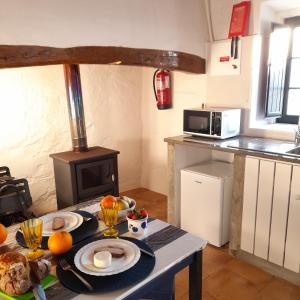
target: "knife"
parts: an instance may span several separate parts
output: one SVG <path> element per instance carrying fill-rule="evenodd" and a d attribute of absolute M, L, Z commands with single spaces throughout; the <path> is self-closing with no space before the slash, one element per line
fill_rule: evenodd
<path fill-rule="evenodd" d="M 40 283 L 40 280 L 37 275 L 34 271 L 34 266 L 32 265 L 37 263 L 33 261 L 29 261 L 30 273 L 29 272 L 30 279 L 33 285 L 33 289 L 32 291 L 36 300 L 47 300 L 45 293 Z"/>
<path fill-rule="evenodd" d="M 141 252 L 145 254 L 154 258 L 155 256 L 155 254 L 148 251 L 142 248 L 138 245 L 136 243 L 136 245 L 140 250 Z M 114 238 L 119 239 L 118 235 L 117 237 Z"/>
<path fill-rule="evenodd" d="M 155 257 L 155 254 L 148 251 L 142 248 L 137 245 L 142 253 L 143 253 L 152 257 Z"/>

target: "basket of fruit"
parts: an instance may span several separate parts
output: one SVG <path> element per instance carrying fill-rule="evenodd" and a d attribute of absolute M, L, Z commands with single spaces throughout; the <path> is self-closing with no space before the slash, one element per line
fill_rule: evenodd
<path fill-rule="evenodd" d="M 109 195 L 102 198 L 100 199 L 100 203 L 104 198 L 109 199 L 107 198 L 112 198 L 112 201 L 116 200 L 117 201 L 118 213 L 118 217 L 121 218 L 125 218 L 127 215 L 127 213 L 135 209 L 136 205 L 136 201 L 135 200 L 125 196 L 118 197 L 114 197 L 114 196 Z"/>
<path fill-rule="evenodd" d="M 134 210 L 136 206 L 136 202 L 135 200 L 125 196 L 120 196 L 122 197 L 116 197 L 119 208 L 118 216 L 122 218 L 124 218 L 126 217 L 128 212 Z"/>

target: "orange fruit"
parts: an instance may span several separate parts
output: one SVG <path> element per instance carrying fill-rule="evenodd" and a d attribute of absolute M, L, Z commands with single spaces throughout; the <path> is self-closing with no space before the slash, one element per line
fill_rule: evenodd
<path fill-rule="evenodd" d="M 4 225 L 0 223 L 0 244 L 1 244 L 6 240 L 7 236 L 7 231 Z"/>
<path fill-rule="evenodd" d="M 101 205 L 105 208 L 113 208 L 113 203 L 116 202 L 115 196 L 114 198 L 112 195 L 108 195 L 104 197 L 101 201 Z"/>
<path fill-rule="evenodd" d="M 70 250 L 72 247 L 73 240 L 71 235 L 69 232 L 63 231 L 58 231 L 60 232 L 56 232 L 51 235 L 48 240 L 48 247 L 49 249 L 52 253 L 57 255 L 62 254 Z"/>

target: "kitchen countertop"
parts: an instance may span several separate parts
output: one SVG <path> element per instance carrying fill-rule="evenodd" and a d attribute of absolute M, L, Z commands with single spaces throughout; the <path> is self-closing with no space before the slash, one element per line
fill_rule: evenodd
<path fill-rule="evenodd" d="M 240 136 L 232 138 L 221 140 L 209 138 L 199 137 L 193 137 L 189 135 L 179 135 L 181 136 L 169 137 L 164 139 L 164 141 L 170 144 L 177 144 L 196 147 L 202 148 L 206 148 L 210 150 L 214 150 L 254 156 L 270 159 L 285 161 L 295 163 L 300 163 L 300 155 L 292 154 L 286 152 L 295 148 L 296 148 L 295 144 L 291 142 L 280 140 L 260 138 L 244 136 Z"/>

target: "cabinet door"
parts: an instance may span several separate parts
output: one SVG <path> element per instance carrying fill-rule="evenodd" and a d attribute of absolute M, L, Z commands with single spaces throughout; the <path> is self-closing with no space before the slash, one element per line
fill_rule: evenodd
<path fill-rule="evenodd" d="M 246 157 L 245 168 L 244 186 L 243 207 L 242 218 L 241 241 L 241 249 L 252 254 L 254 250 L 255 223 L 256 217 L 256 211 L 257 191 L 258 187 L 259 167 L 259 159 L 248 157 Z"/>
<path fill-rule="evenodd" d="M 275 178 L 274 182 L 273 203 L 272 211 L 271 230 L 270 234 L 269 257 L 269 261 L 278 265 L 283 266 L 284 251 L 286 234 L 287 215 L 288 213 L 289 197 L 291 177 L 292 165 L 281 163 L 276 163 Z"/>
<path fill-rule="evenodd" d="M 221 240 L 221 202 L 222 180 L 218 178 L 210 177 L 182 170 L 181 173 L 181 227 L 189 232 L 209 241 L 212 244 L 216 246 L 220 246 Z"/>
<path fill-rule="evenodd" d="M 288 222 L 286 243 L 285 256 L 284 266 L 288 269 L 293 271 L 299 273 L 300 269 L 300 166 L 294 166 L 293 171 L 291 187 L 290 201 Z"/>
<path fill-rule="evenodd" d="M 259 179 L 258 185 L 257 204 L 256 223 L 255 234 L 254 255 L 267 260 L 268 256 L 268 252 L 270 231 L 270 226 L 272 206 L 273 189 L 274 179 L 275 162 L 271 161 L 261 160 L 260 162 Z"/>

